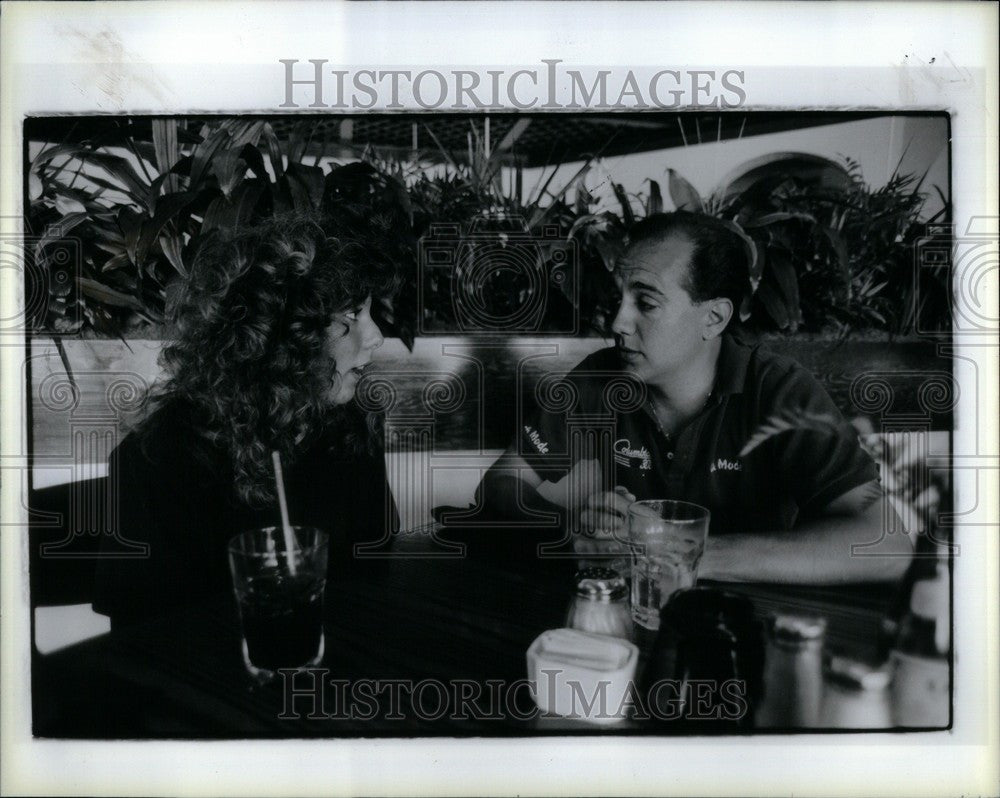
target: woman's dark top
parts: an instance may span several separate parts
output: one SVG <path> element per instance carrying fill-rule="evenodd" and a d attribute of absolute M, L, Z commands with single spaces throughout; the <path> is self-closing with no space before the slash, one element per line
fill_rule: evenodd
<path fill-rule="evenodd" d="M 108 483 L 111 512 L 117 511 L 117 530 L 124 541 L 148 545 L 147 557 L 122 556 L 121 543 L 108 542 L 97 565 L 94 609 L 111 617 L 114 627 L 155 615 L 191 601 L 232 590 L 226 545 L 233 536 L 248 529 L 281 524 L 277 503 L 253 509 L 236 497 L 229 458 L 201 434 L 193 421 L 193 409 L 175 400 L 160 407 L 137 432 L 131 434 L 110 454 Z M 347 454 L 341 436 L 326 435 L 283 469 L 291 523 L 322 528 L 331 534 L 330 563 L 333 574 L 359 566 L 367 553 L 374 560 L 387 547 L 391 531 L 397 529 L 396 511 L 387 483 L 383 456 Z"/>

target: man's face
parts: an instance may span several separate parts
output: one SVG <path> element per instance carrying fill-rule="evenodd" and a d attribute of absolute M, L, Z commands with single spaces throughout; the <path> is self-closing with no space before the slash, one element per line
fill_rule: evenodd
<path fill-rule="evenodd" d="M 705 310 L 703 305 L 694 303 L 684 286 L 694 246 L 682 233 L 660 242 L 641 243 L 628 250 L 615 274 L 621 295 L 621 302 L 612 326 L 623 367 L 647 383 L 656 384 L 669 379 L 687 364 L 704 344 Z"/>

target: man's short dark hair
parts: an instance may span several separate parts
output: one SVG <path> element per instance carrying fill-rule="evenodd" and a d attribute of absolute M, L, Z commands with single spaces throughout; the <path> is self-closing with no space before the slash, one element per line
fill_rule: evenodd
<path fill-rule="evenodd" d="M 738 319 L 742 299 L 749 290 L 749 265 L 747 249 L 742 239 L 719 220 L 708 215 L 681 211 L 651 215 L 635 224 L 628 234 L 627 245 L 630 249 L 641 244 L 657 246 L 676 235 L 682 235 L 692 242 L 694 248 L 686 278 L 681 284 L 695 302 L 700 302 L 722 297 L 731 300 L 733 307 L 733 318 Z"/>

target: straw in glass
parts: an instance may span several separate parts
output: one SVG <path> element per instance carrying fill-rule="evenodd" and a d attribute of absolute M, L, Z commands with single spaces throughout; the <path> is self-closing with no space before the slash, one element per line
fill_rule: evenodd
<path fill-rule="evenodd" d="M 280 455 L 275 449 L 272 454 L 276 486 L 289 571 L 290 575 L 296 576 L 297 567 L 294 556 L 297 549 L 294 532 L 290 523 Z"/>

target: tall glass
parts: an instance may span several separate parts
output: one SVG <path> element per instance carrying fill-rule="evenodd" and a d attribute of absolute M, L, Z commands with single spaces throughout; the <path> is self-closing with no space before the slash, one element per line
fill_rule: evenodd
<path fill-rule="evenodd" d="M 295 668 L 317 666 L 324 656 L 323 608 L 328 560 L 329 537 L 325 531 L 308 527 L 293 527 L 295 547 L 289 555 L 281 526 L 246 531 L 232 538 L 228 548 L 229 560 L 242 628 L 242 654 L 245 667 L 255 681 L 265 683 L 274 679 L 279 668 Z"/>
<path fill-rule="evenodd" d="M 708 532 L 710 516 L 709 510 L 693 503 L 669 500 L 642 500 L 629 505 L 629 540 L 631 555 L 631 602 L 632 618 L 636 624 L 650 630 L 659 630 L 660 609 L 676 591 L 694 586 L 697 575 L 697 568 L 703 553 Z"/>

